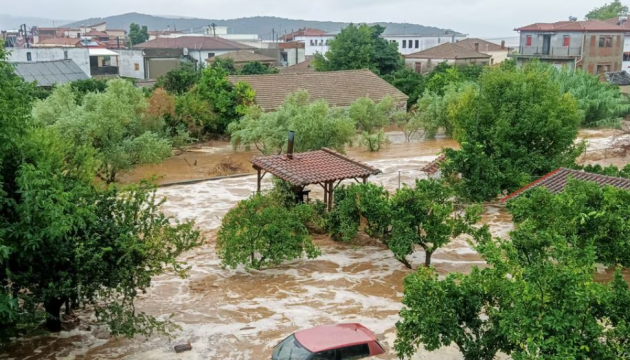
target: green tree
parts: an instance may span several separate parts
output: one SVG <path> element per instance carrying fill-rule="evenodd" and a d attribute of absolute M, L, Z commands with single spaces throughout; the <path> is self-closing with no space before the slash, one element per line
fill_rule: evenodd
<path fill-rule="evenodd" d="M 233 60 L 234 59 L 224 58 L 214 58 L 210 66 L 211 67 L 217 69 L 221 69 L 227 73 L 229 75 L 236 75 L 238 72 L 236 68 L 236 66 Z"/>
<path fill-rule="evenodd" d="M 219 116 L 214 110 L 211 104 L 196 92 L 190 92 L 176 98 L 175 103 L 175 120 L 179 124 L 183 124 L 192 136 L 198 139 L 203 139 L 209 134 L 220 134 Z"/>
<path fill-rule="evenodd" d="M 486 227 L 477 230 L 473 227 L 481 218 L 484 209 L 478 205 L 466 206 L 457 202 L 454 190 L 440 181 L 432 180 L 417 180 L 414 188 L 406 186 L 397 191 L 392 197 L 390 206 L 392 213 L 391 235 L 387 243 L 397 259 L 411 269 L 411 265 L 405 258 L 414 252 L 415 245 L 422 247 L 425 252 L 425 268 L 430 266 L 432 256 L 436 250 L 445 246 L 453 239 L 463 234 L 467 234 L 476 237 L 488 231 Z"/>
<path fill-rule="evenodd" d="M 224 267 L 235 268 L 239 265 L 245 265 L 246 269 L 258 269 L 272 265 L 278 265 L 285 261 L 301 258 L 305 253 L 308 258 L 314 258 L 320 255 L 319 249 L 313 245 L 312 240 L 304 223 L 311 217 L 311 209 L 305 205 L 299 205 L 294 208 L 289 209 L 281 205 L 273 196 L 257 194 L 250 198 L 242 201 L 223 218 L 222 225 L 217 238 L 217 253 Z"/>
<path fill-rule="evenodd" d="M 351 144 L 355 134 L 355 123 L 347 116 L 343 110 L 330 108 L 325 100 L 318 100 L 311 103 L 308 91 L 302 90 L 288 96 L 282 105 L 274 112 L 264 113 L 259 107 L 255 106 L 249 109 L 247 114 L 240 121 L 232 123 L 228 130 L 231 135 L 232 144 L 236 148 L 243 146 L 248 149 L 254 147 L 264 154 L 280 154 L 286 149 L 288 132 L 292 130 L 296 131 L 295 140 L 295 152 L 302 152 L 321 149 L 327 147 L 343 152 L 346 145 Z"/>
<path fill-rule="evenodd" d="M 383 76 L 383 79 L 408 96 L 407 109 L 410 110 L 417 102 L 419 98 L 424 92 L 426 84 L 426 80 L 423 75 L 405 67 L 404 69 L 398 70 L 390 74 Z"/>
<path fill-rule="evenodd" d="M 315 54 L 314 62 L 314 66 L 317 71 L 330 71 L 364 69 L 369 69 L 380 75 L 387 75 L 404 68 L 404 62 L 398 51 L 398 47 L 395 43 L 390 43 L 381 36 L 385 28 L 379 25 L 370 26 L 365 24 L 358 25 L 350 24 L 339 33 L 329 44 L 329 51 L 325 54 Z"/>
<path fill-rule="evenodd" d="M 415 110 L 415 116 L 425 132 L 425 136 L 431 139 L 435 137 L 440 129 L 444 129 L 445 134 L 449 136 L 453 135 L 454 128 L 456 119 L 454 118 L 463 92 L 470 90 L 473 85 L 469 83 L 449 83 L 443 91 L 441 95 L 428 89 L 418 101 Z"/>
<path fill-rule="evenodd" d="M 449 161 L 443 165 L 443 174 L 458 183 L 462 196 L 478 201 L 491 199 L 504 190 L 513 191 L 529 183 L 534 179 L 562 166 L 570 166 L 581 152 L 583 146 L 575 144 L 580 118 L 577 101 L 569 94 L 562 94 L 558 85 L 536 66 L 527 66 L 522 69 L 506 70 L 499 68 L 488 69 L 481 75 L 479 88 L 467 87 L 458 96 L 458 101 L 449 110 L 454 126 L 454 138 L 462 145 L 460 150 L 445 149 Z M 461 180 L 456 179 L 461 173 Z"/>
<path fill-rule="evenodd" d="M 360 143 L 367 146 L 368 150 L 374 152 L 379 151 L 382 145 L 388 141 L 383 128 L 391 123 L 391 118 L 394 107 L 394 103 L 391 97 L 388 96 L 377 103 L 367 97 L 358 99 L 349 107 L 349 118 L 356 123 L 361 132 Z"/>
<path fill-rule="evenodd" d="M 148 27 L 145 25 L 141 26 L 135 23 L 131 23 L 129 32 L 128 36 L 132 47 L 145 42 L 149 40 Z"/>
<path fill-rule="evenodd" d="M 610 3 L 606 3 L 600 7 L 597 7 L 592 10 L 585 16 L 586 20 L 608 20 L 619 16 L 628 14 L 628 6 L 624 4 L 619 0 L 615 0 Z"/>
<path fill-rule="evenodd" d="M 413 138 L 418 137 L 423 137 L 426 133 L 426 129 L 427 127 L 423 121 L 423 119 L 416 110 L 410 112 L 402 111 L 397 111 L 393 113 L 392 117 L 392 121 L 403 133 L 405 137 L 405 142 L 410 142 Z"/>
<path fill-rule="evenodd" d="M 80 104 L 85 95 L 89 93 L 101 93 L 106 91 L 107 87 L 107 80 L 101 79 L 96 79 L 92 78 L 90 79 L 82 80 L 78 80 L 71 82 L 71 87 L 77 96 L 77 100 Z"/>
<path fill-rule="evenodd" d="M 171 94 L 182 95 L 188 92 L 200 81 L 201 73 L 193 63 L 186 62 L 182 62 L 179 67 L 166 73 L 166 74 L 158 79 L 155 86 L 157 88 L 163 88 Z"/>
<path fill-rule="evenodd" d="M 275 67 L 264 64 L 258 61 L 253 61 L 244 65 L 238 72 L 241 75 L 255 75 L 276 74 L 280 71 Z"/>

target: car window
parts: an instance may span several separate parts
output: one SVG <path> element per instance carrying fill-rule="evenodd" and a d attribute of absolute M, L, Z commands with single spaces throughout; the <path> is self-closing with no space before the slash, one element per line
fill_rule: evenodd
<path fill-rule="evenodd" d="M 369 356 L 370 352 L 367 344 L 358 345 L 342 348 L 340 350 L 341 360 L 350 360 L 361 359 Z"/>
<path fill-rule="evenodd" d="M 327 350 L 329 351 L 325 351 L 317 353 L 316 353 L 312 359 L 313 360 L 336 360 L 336 350 Z"/>
<path fill-rule="evenodd" d="M 295 337 L 291 335 L 275 347 L 272 357 L 273 360 L 304 360 L 308 359 L 312 352 L 303 347 Z"/>

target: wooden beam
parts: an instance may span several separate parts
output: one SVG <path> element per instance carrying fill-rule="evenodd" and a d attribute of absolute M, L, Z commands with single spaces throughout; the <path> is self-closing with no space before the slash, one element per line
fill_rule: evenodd
<path fill-rule="evenodd" d="M 261 191 L 261 182 L 262 178 L 261 174 L 261 170 L 259 167 L 257 170 L 257 192 L 260 193 Z"/>
<path fill-rule="evenodd" d="M 366 177 L 363 177 L 363 184 L 367 184 L 368 180 L 368 179 L 367 175 Z"/>

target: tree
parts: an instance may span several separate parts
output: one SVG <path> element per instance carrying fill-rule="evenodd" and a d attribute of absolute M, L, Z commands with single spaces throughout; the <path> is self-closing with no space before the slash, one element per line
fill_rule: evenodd
<path fill-rule="evenodd" d="M 351 144 L 355 134 L 355 123 L 345 115 L 343 110 L 330 108 L 325 100 L 310 101 L 310 97 L 307 91 L 301 90 L 288 96 L 282 105 L 274 112 L 265 113 L 257 106 L 251 107 L 241 120 L 230 125 L 228 130 L 231 135 L 232 144 L 236 148 L 243 146 L 248 149 L 253 146 L 264 154 L 279 154 L 286 150 L 287 140 L 287 135 L 290 130 L 297 130 L 295 137 L 295 152 L 302 152 L 316 150 L 327 147 L 343 152 L 346 145 Z"/>
<path fill-rule="evenodd" d="M 135 23 L 131 23 L 129 32 L 128 36 L 131 44 L 131 46 L 140 44 L 145 42 L 149 40 L 148 27 L 145 25 L 141 26 Z"/>
<path fill-rule="evenodd" d="M 415 136 L 423 137 L 426 132 L 427 126 L 423 122 L 423 118 L 418 115 L 420 114 L 416 111 L 407 112 L 405 111 L 396 111 L 392 116 L 392 120 L 395 125 L 402 131 L 405 137 L 405 141 L 409 143 Z"/>
<path fill-rule="evenodd" d="M 585 16 L 586 20 L 608 20 L 619 16 L 628 14 L 628 6 L 623 4 L 622 4 L 620 0 L 615 0 L 610 3 L 605 4 L 592 10 Z"/>
<path fill-rule="evenodd" d="M 164 131 L 164 119 L 146 116 L 148 104 L 141 91 L 132 84 L 124 80 L 111 80 L 105 93 L 90 93 L 85 96 L 81 105 L 64 102 L 64 107 L 56 106 L 56 101 L 62 98 L 69 90 L 66 85 L 54 90 L 62 96 L 53 95 L 49 99 L 36 103 L 33 112 L 35 120 L 46 123 L 53 121 L 52 125 L 59 129 L 66 139 L 76 144 L 90 146 L 97 150 L 97 156 L 101 163 L 99 174 L 108 184 L 114 182 L 118 173 L 139 164 L 159 163 L 171 155 L 171 142 L 162 135 Z M 55 109 L 64 109 L 53 116 L 43 117 L 42 114 L 50 114 L 49 107 Z"/>
<path fill-rule="evenodd" d="M 190 92 L 176 98 L 175 103 L 175 121 L 177 122 L 176 129 L 180 124 L 184 125 L 188 132 L 194 137 L 198 139 L 203 139 L 209 134 L 219 134 L 219 116 L 214 110 L 210 102 L 202 98 L 202 96 L 195 92 Z"/>
<path fill-rule="evenodd" d="M 74 92 L 77 96 L 77 100 L 80 104 L 85 95 L 89 93 L 101 93 L 106 91 L 107 87 L 107 80 L 101 79 L 96 79 L 92 78 L 90 79 L 82 80 L 78 80 L 71 82 L 71 87 Z"/>
<path fill-rule="evenodd" d="M 410 110 L 417 102 L 419 98 L 424 92 L 426 81 L 423 75 L 408 68 L 405 68 L 383 76 L 383 79 L 408 96 L 407 109 Z"/>
<path fill-rule="evenodd" d="M 581 152 L 583 146 L 575 144 L 580 118 L 577 101 L 569 94 L 562 94 L 558 85 L 536 66 L 527 66 L 522 69 L 508 70 L 497 68 L 489 68 L 481 75 L 479 87 L 466 87 L 458 96 L 457 102 L 449 110 L 454 125 L 453 136 L 462 145 L 460 150 L 445 149 L 449 161 L 443 164 L 443 174 L 458 184 L 461 196 L 478 201 L 491 199 L 504 190 L 511 192 L 529 183 L 534 179 L 562 166 L 570 166 Z"/>
<path fill-rule="evenodd" d="M 210 66 L 211 67 L 216 69 L 220 69 L 224 71 L 229 75 L 236 75 L 238 72 L 234 63 L 233 59 L 227 58 L 214 58 Z"/>
<path fill-rule="evenodd" d="M 329 51 L 325 54 L 315 53 L 314 66 L 317 71 L 330 71 L 364 69 L 369 69 L 380 75 L 387 75 L 404 68 L 404 62 L 398 51 L 397 45 L 389 42 L 381 36 L 385 28 L 379 25 L 370 26 L 365 24 L 358 25 L 350 24 L 339 33 L 329 44 Z"/>
<path fill-rule="evenodd" d="M 313 245 L 312 240 L 304 223 L 311 215 L 309 206 L 299 205 L 291 209 L 281 206 L 272 196 L 257 194 L 250 198 L 239 202 L 236 207 L 229 211 L 224 218 L 217 239 L 217 253 L 224 267 L 235 268 L 239 265 L 245 265 L 246 269 L 258 269 L 271 265 L 278 265 L 285 261 L 301 258 L 305 254 L 309 259 L 317 257 L 320 253 L 319 249 Z"/>
<path fill-rule="evenodd" d="M 518 249 L 511 241 L 482 238 L 475 248 L 490 267 L 481 270 L 474 266 L 470 275 L 449 274 L 442 280 L 433 268 L 424 268 L 406 278 L 401 319 L 397 324 L 398 336 L 395 343 L 396 353 L 402 358 L 409 359 L 420 345 L 430 351 L 455 343 L 466 360 L 494 359 L 498 352 L 502 352 L 517 360 L 534 359 L 617 359 L 626 357 L 630 350 L 629 314 L 621 307 L 630 304 L 630 291 L 619 270 L 611 283 L 603 284 L 595 281 L 595 251 L 592 243 L 582 249 L 570 246 L 566 238 L 544 234 L 530 232 L 520 234 L 531 240 Z M 543 256 L 537 244 L 546 243 Z"/>
<path fill-rule="evenodd" d="M 454 116 L 463 92 L 470 89 L 473 85 L 460 83 L 450 83 L 442 91 L 441 95 L 428 89 L 418 101 L 415 110 L 416 116 L 425 133 L 426 138 L 435 138 L 440 128 L 444 129 L 446 135 L 452 136 L 455 122 Z"/>
<path fill-rule="evenodd" d="M 414 246 L 419 245 L 425 252 L 425 267 L 429 267 L 433 253 L 448 244 L 453 239 L 463 234 L 468 234 L 476 237 L 487 230 L 486 226 L 479 229 L 472 228 L 481 218 L 484 209 L 478 205 L 466 206 L 457 203 L 454 190 L 442 182 L 434 180 L 417 180 L 415 188 L 405 186 L 399 190 L 392 196 L 390 206 L 392 213 L 391 235 L 387 243 L 397 259 L 411 269 L 411 265 L 405 258 L 414 252 Z"/>
<path fill-rule="evenodd" d="M 349 112 L 349 116 L 357 125 L 359 130 L 361 130 L 361 143 L 367 146 L 369 151 L 374 152 L 379 151 L 382 145 L 388 141 L 383 128 L 391 123 L 391 114 L 394 108 L 394 102 L 389 96 L 377 103 L 367 97 L 357 99 L 350 107 Z"/>
<path fill-rule="evenodd" d="M 189 91 L 200 81 L 201 73 L 194 64 L 187 62 L 182 62 L 179 67 L 168 72 L 163 76 L 160 77 L 156 83 L 156 88 L 163 88 L 169 93 L 177 95 L 183 95 Z"/>
<path fill-rule="evenodd" d="M 264 64 L 258 61 L 253 61 L 244 65 L 238 72 L 241 75 L 257 75 L 272 74 L 276 74 L 280 71 L 275 67 Z"/>

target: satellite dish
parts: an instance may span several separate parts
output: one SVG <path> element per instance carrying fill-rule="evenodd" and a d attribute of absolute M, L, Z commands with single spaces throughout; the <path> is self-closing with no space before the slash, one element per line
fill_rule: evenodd
<path fill-rule="evenodd" d="M 183 48 L 183 54 L 184 56 L 188 56 L 189 53 L 188 48 Z"/>

